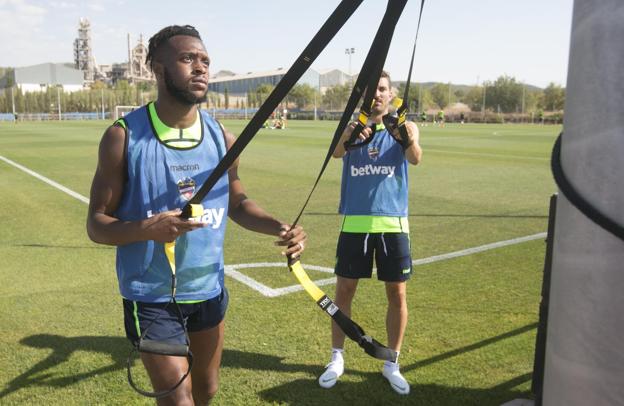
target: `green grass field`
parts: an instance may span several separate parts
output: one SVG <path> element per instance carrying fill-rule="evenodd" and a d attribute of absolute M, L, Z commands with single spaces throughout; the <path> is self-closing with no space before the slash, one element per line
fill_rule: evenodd
<path fill-rule="evenodd" d="M 409 321 L 400 360 L 404 375 L 413 386 L 409 397 L 397 396 L 381 376 L 381 362 L 368 357 L 352 342 L 346 343 L 346 373 L 334 389 L 322 390 L 316 381 L 330 355 L 330 321 L 303 291 L 270 298 L 228 276 L 226 280 L 231 296 L 226 325 L 226 342 L 217 405 L 283 404 L 304 405 L 394 404 L 399 405 L 497 405 L 529 394 L 545 246 L 543 238 L 417 266 L 408 285 Z M 106 122 L 48 122 L 39 123 L 0 123 L 0 325 L 0 404 L 153 404 L 132 391 L 126 382 L 125 363 L 130 347 L 124 336 L 122 310 L 114 269 L 115 249 L 90 243 L 85 231 L 86 204 L 2 160 L 7 158 L 87 198 L 96 162 L 97 146 Z M 546 232 L 549 196 L 556 190 L 549 169 L 549 153 L 560 127 L 529 125 L 447 125 L 447 128 L 422 127 L 423 164 L 410 168 L 410 223 L 414 260 Z M 249 196 L 284 221 L 293 221 L 320 167 L 336 122 L 290 122 L 287 131 L 262 130 L 243 154 L 239 171 Z M 340 222 L 338 210 L 341 162 L 332 161 L 301 222 L 310 236 L 303 263 L 332 268 Z M 283 261 L 271 237 L 256 235 L 230 223 L 226 241 L 226 264 L 236 264 Z M 354 303 L 353 318 L 370 334 L 385 343 L 385 294 L 379 281 L 362 281 Z M 238 269 L 244 274 L 274 289 L 297 284 L 285 267 Z M 226 127 L 238 134 L 246 122 L 224 121 Z M 326 272 L 310 271 L 313 280 L 331 277 Z M 333 298 L 333 284 L 322 287 Z"/>

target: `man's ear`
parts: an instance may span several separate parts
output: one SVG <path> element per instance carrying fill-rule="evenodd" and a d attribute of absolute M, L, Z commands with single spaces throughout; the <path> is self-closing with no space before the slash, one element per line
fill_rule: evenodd
<path fill-rule="evenodd" d="M 164 76 L 164 66 L 163 64 L 159 62 L 154 60 L 152 63 L 152 71 L 157 78 L 162 79 Z"/>

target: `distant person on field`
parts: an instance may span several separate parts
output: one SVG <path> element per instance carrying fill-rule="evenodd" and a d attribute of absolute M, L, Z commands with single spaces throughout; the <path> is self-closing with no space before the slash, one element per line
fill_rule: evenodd
<path fill-rule="evenodd" d="M 423 111 L 420 116 L 421 125 L 424 126 L 426 126 L 427 119 L 427 115 L 426 112 Z"/>
<path fill-rule="evenodd" d="M 157 100 L 129 113 L 106 130 L 100 143 L 98 164 L 91 188 L 87 225 L 88 235 L 94 242 L 117 246 L 117 273 L 124 313 L 126 337 L 134 344 L 153 319 L 145 339 L 186 343 L 184 326 L 179 321 L 175 305 L 164 308 L 171 298 L 171 269 L 164 252 L 164 243 L 176 241 L 177 298 L 190 339 L 190 348 L 195 358 L 191 374 L 169 397 L 159 399 L 158 404 L 206 405 L 217 393 L 224 336 L 224 319 L 229 296 L 224 285 L 223 245 L 227 216 L 243 227 L 257 232 L 276 236 L 284 255 L 300 256 L 307 236 L 299 226 L 289 231 L 289 225 L 274 218 L 247 197 L 237 173 L 238 161 L 233 164 L 203 200 L 204 214 L 200 218 L 186 219 L 180 217 L 180 210 L 212 172 L 236 138 L 197 105 L 207 99 L 209 57 L 198 32 L 191 26 L 167 26 L 150 38 L 146 62 L 154 73 L 158 88 Z M 155 391 L 164 391 L 173 387 L 188 368 L 187 358 L 142 352 L 141 357 Z"/>
<path fill-rule="evenodd" d="M 440 110 L 437 114 L 437 122 L 440 127 L 444 127 L 445 119 L 445 115 L 443 110 Z"/>
<path fill-rule="evenodd" d="M 343 158 L 343 168 L 340 205 L 339 211 L 344 217 L 337 247 L 335 273 L 337 277 L 335 304 L 347 315 L 351 315 L 351 306 L 360 278 L 371 278 L 374 259 L 376 264 L 378 280 L 384 282 L 388 304 L 386 320 L 388 347 L 399 353 L 407 323 L 406 281 L 410 278 L 412 270 L 408 218 L 408 164 L 418 165 L 422 157 L 417 126 L 412 122 L 406 122 L 409 138 L 405 145 L 399 144 L 400 135 L 396 129 L 392 132 L 383 125 L 382 117 L 387 114 L 392 96 L 390 76 L 384 71 L 379 80 L 369 121 L 376 130 L 366 127 L 358 137 L 362 141 L 374 135 L 373 141 L 364 147 L 345 151 L 344 144 L 350 137 L 355 126 L 352 122 L 342 135 L 341 139 L 333 153 L 333 158 Z M 330 362 L 319 379 L 320 386 L 326 388 L 334 386 L 344 371 L 344 353 L 345 334 L 332 320 L 332 349 Z M 381 372 L 398 394 L 408 394 L 410 390 L 409 384 L 399 371 L 398 359 L 393 362 L 386 361 Z"/>

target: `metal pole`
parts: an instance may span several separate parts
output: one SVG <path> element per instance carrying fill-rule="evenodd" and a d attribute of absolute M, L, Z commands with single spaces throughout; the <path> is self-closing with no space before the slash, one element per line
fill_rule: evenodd
<path fill-rule="evenodd" d="M 624 241 L 602 228 L 578 210 L 561 192 L 557 204 L 544 379 L 544 405 L 585 406 L 589 405 L 612 406 L 624 404 L 624 294 Z M 624 115 L 620 113 L 624 104 L 624 50 L 620 42 L 624 35 L 624 3 L 620 0 L 575 0 L 572 23 L 563 136 L 561 150 L 561 165 L 573 188 L 595 208 L 618 224 L 624 225 L 624 160 L 621 155 L 624 148 Z M 605 106 L 609 106 L 609 113 L 605 114 Z"/>
<path fill-rule="evenodd" d="M 14 95 L 13 86 L 9 89 L 11 89 L 11 93 L 12 107 L 12 112 L 15 118 L 16 111 L 15 106 L 15 102 Z"/>
<path fill-rule="evenodd" d="M 101 106 L 102 120 L 105 120 L 104 103 L 104 96 L 103 87 L 101 90 Z"/>
<path fill-rule="evenodd" d="M 485 111 L 486 93 L 486 82 L 483 82 L 483 94 L 482 109 L 482 113 L 483 121 L 485 121 Z"/>
<path fill-rule="evenodd" d="M 61 107 L 60 90 L 60 86 L 57 85 L 57 95 L 58 113 L 58 121 L 61 121 Z"/>

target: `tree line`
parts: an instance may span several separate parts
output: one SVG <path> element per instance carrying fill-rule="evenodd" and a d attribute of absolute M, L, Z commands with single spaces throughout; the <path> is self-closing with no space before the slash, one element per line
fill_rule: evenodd
<path fill-rule="evenodd" d="M 411 83 L 408 103 L 411 112 L 435 110 L 443 110 L 457 103 L 464 103 L 473 112 L 479 112 L 541 114 L 545 112 L 562 112 L 565 99 L 565 89 L 551 82 L 545 89 L 528 86 L 509 76 L 501 76 L 496 80 L 483 83 L 477 86 L 465 86 L 440 83 L 427 84 Z M 117 105 L 142 105 L 156 97 L 155 83 L 130 84 L 126 81 L 120 80 L 112 87 L 100 82 L 93 83 L 89 89 L 75 92 L 64 92 L 59 88 L 49 87 L 40 92 L 23 92 L 15 86 L 6 87 L 0 94 L 0 112 L 11 113 L 14 105 L 17 113 L 56 113 L 59 109 L 59 102 L 62 112 L 112 112 Z M 344 109 L 352 90 L 352 84 L 337 85 L 327 88 L 324 95 L 317 89 L 307 84 L 296 84 L 285 98 L 285 103 L 292 108 L 304 110 L 320 109 L 330 111 L 340 111 Z M 273 90 L 274 86 L 267 84 L 262 84 L 254 89 L 250 89 L 244 97 L 231 97 L 226 89 L 225 94 L 209 93 L 208 98 L 208 107 L 223 108 L 258 108 Z M 405 89 L 405 83 L 398 83 L 397 95 L 402 96 Z"/>

